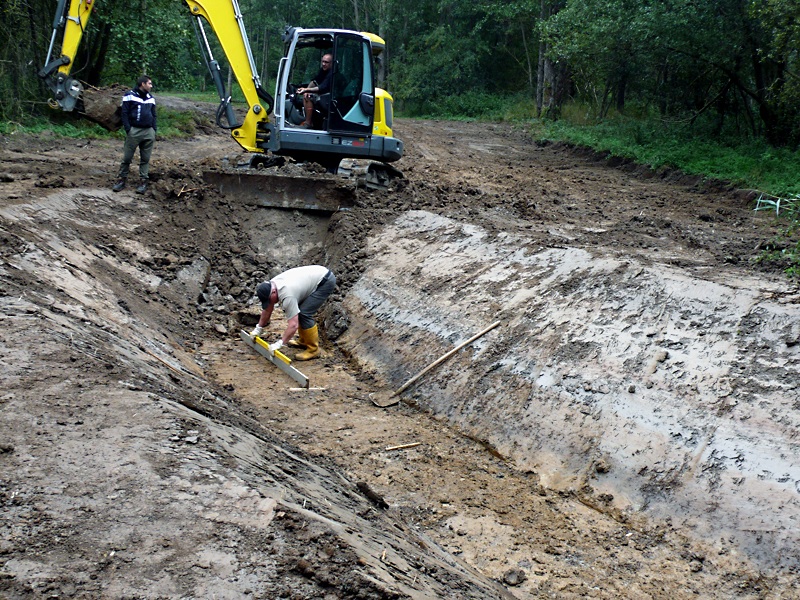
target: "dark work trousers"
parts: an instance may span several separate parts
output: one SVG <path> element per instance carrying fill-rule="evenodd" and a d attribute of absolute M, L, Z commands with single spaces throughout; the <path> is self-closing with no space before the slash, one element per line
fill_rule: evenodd
<path fill-rule="evenodd" d="M 142 128 L 132 127 L 126 138 L 124 146 L 124 152 L 118 175 L 119 179 L 126 179 L 129 173 L 129 169 L 137 147 L 139 148 L 140 159 L 139 174 L 141 180 L 148 180 L 149 163 L 156 136 L 156 133 L 153 128 Z"/>
<path fill-rule="evenodd" d="M 330 270 L 317 286 L 316 290 L 299 304 L 300 313 L 299 316 L 299 327 L 306 330 L 313 328 L 315 324 L 314 315 L 334 290 L 336 286 L 336 279 L 334 274 Z"/>

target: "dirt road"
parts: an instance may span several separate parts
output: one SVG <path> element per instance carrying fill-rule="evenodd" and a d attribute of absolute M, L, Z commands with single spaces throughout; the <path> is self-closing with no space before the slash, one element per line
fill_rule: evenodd
<path fill-rule="evenodd" d="M 202 169 L 230 167 L 242 155 L 224 133 L 156 144 L 149 193 L 109 192 L 122 143 L 10 135 L 0 140 L 0 301 L 2 305 L 0 474 L 0 598 L 399 598 L 790 599 L 800 594 L 796 563 L 787 544 L 799 534 L 793 430 L 798 420 L 800 294 L 774 265 L 754 261 L 779 228 L 751 210 L 752 193 L 666 171 L 657 172 L 561 145 L 543 144 L 511 126 L 400 120 L 395 131 L 407 148 L 398 166 L 406 175 L 386 195 L 358 190 L 354 209 L 327 215 L 246 206 L 203 183 Z M 316 389 L 302 391 L 239 341 L 237 332 L 254 324 L 254 286 L 287 267 L 323 263 L 336 271 L 339 288 L 322 313 L 325 357 L 301 366 Z M 678 414 L 663 438 L 688 447 L 686 469 L 650 468 L 650 495 L 640 499 L 625 474 L 656 456 L 654 436 L 633 416 L 618 426 L 621 405 L 606 401 L 628 393 L 655 423 L 674 389 L 705 409 Z M 761 456 L 728 508 L 722 492 L 737 485 L 704 420 L 710 414 L 769 423 L 775 455 Z M 505 328 L 424 379 L 390 409 L 374 407 L 369 394 L 392 389 L 499 313 Z M 751 505 L 771 517 L 760 527 L 730 525 L 733 505 Z M 644 438 L 627 464 L 609 439 L 625 430 Z M 691 505 L 705 489 L 727 521 L 694 515 Z M 714 368 L 745 365 L 729 390 L 721 392 Z M 673 305 L 684 310 L 681 345 L 669 345 Z M 641 341 L 655 339 L 666 354 L 631 354 Z M 736 304 L 746 295 L 756 308 L 773 307 L 774 321 Z M 626 289 L 644 305 L 659 297 L 664 306 L 632 308 Z M 698 280 L 710 284 L 697 292 L 708 312 L 686 291 Z M 528 404 L 518 410 L 506 401 L 510 389 Z M 712 301 L 733 288 L 729 309 Z M 697 364 L 708 367 L 705 378 L 691 376 Z M 618 325 L 627 319 L 642 332 Z M 284 173 L 308 173 L 296 165 Z"/>

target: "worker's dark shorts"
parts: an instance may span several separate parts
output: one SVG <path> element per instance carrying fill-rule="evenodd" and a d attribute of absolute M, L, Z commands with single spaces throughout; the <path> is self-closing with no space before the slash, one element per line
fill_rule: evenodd
<path fill-rule="evenodd" d="M 330 269 L 318 285 L 315 291 L 300 303 L 299 326 L 303 329 L 311 329 L 315 324 L 314 315 L 335 289 L 336 285 L 336 277 Z"/>

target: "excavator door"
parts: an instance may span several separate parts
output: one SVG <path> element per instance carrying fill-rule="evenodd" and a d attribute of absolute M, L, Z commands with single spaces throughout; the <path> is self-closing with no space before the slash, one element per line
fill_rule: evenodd
<path fill-rule="evenodd" d="M 372 54 L 369 42 L 361 36 L 341 34 L 336 36 L 334 51 L 334 67 L 328 123 L 328 131 L 332 133 L 352 133 L 366 135 L 371 133 L 374 111 L 375 93 Z"/>

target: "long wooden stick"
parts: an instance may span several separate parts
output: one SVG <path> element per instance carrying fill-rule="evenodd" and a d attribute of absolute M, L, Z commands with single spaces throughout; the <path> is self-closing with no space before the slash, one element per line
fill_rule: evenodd
<path fill-rule="evenodd" d="M 416 442 L 412 443 L 404 444 L 394 446 L 390 446 L 385 448 L 385 451 L 391 451 L 401 449 L 406 449 L 416 447 L 421 445 L 421 442 Z"/>
<path fill-rule="evenodd" d="M 429 371 L 447 359 L 460 349 L 484 335 L 493 329 L 500 325 L 501 321 L 497 321 L 466 341 L 460 344 L 423 369 L 394 392 L 394 395 L 398 395 L 401 393 L 417 380 Z"/>

